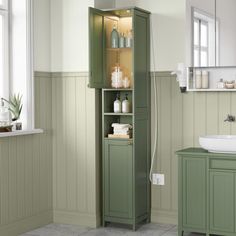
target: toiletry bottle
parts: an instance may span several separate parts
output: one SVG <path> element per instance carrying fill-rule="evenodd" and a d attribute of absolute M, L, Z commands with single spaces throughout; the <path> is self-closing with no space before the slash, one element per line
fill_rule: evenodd
<path fill-rule="evenodd" d="M 125 46 L 125 40 L 124 33 L 122 33 L 120 34 L 119 43 L 119 48 L 124 48 Z"/>
<path fill-rule="evenodd" d="M 119 94 L 117 94 L 116 99 L 114 102 L 114 113 L 121 113 L 121 102 L 119 98 Z"/>
<path fill-rule="evenodd" d="M 209 72 L 205 70 L 203 70 L 202 73 L 202 88 L 204 89 L 208 89 L 209 87 Z"/>
<path fill-rule="evenodd" d="M 132 48 L 132 30 L 131 30 L 127 33 L 126 40 L 126 47 L 130 48 L 131 46 Z"/>
<path fill-rule="evenodd" d="M 122 113 L 130 113 L 130 102 L 128 100 L 128 94 L 126 94 L 125 98 L 122 102 Z"/>
<path fill-rule="evenodd" d="M 115 25 L 114 24 L 113 29 L 111 33 L 111 48 L 118 48 L 119 46 L 119 35 Z"/>
<path fill-rule="evenodd" d="M 197 89 L 201 89 L 202 87 L 202 80 L 201 71 L 200 70 L 196 70 L 195 75 L 195 88 Z"/>
<path fill-rule="evenodd" d="M 220 89 L 224 89 L 225 88 L 225 84 L 223 80 L 223 79 L 222 77 L 218 83 L 217 81 L 217 88 Z"/>
<path fill-rule="evenodd" d="M 9 125 L 10 121 L 9 123 L 10 119 L 8 118 L 10 118 L 10 114 L 8 108 L 6 107 L 4 102 L 3 99 L 1 99 L 0 104 L 0 126 L 5 126 Z"/>

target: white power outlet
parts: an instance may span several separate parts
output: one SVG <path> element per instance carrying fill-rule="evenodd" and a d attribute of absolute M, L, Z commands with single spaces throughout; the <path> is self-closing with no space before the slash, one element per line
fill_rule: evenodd
<path fill-rule="evenodd" d="M 160 174 L 156 173 L 152 175 L 153 184 L 156 185 L 165 185 L 164 176 L 164 174 Z"/>

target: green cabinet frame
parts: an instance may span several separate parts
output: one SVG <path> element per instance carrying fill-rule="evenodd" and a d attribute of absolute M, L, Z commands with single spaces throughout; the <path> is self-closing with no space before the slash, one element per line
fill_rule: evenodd
<path fill-rule="evenodd" d="M 230 154 L 222 154 L 210 153 L 200 148 L 188 148 L 177 152 L 178 158 L 178 222 L 178 235 L 182 236 L 184 232 L 189 232 L 204 233 L 207 235 L 217 235 L 236 236 L 236 155 Z"/>
<path fill-rule="evenodd" d="M 89 88 L 102 89 L 101 109 L 102 151 L 102 189 L 103 207 L 102 220 L 104 226 L 111 222 L 131 225 L 134 231 L 141 222 L 150 222 L 150 184 L 149 180 L 150 160 L 150 138 L 150 124 L 151 120 L 150 105 L 150 12 L 135 7 L 131 8 L 113 9 L 106 11 L 90 8 L 89 11 Z M 116 52 L 120 50 L 106 48 L 107 33 L 106 22 L 110 16 L 125 16 L 128 14 L 132 19 L 131 21 L 133 33 L 133 43 L 132 47 L 124 50 L 128 50 L 132 59 L 130 62 L 131 67 L 132 87 L 128 89 L 115 89 L 109 87 L 109 80 L 107 70 L 109 66 L 107 63 L 107 53 Z M 131 139 L 112 139 L 107 137 L 111 130 L 111 124 L 116 122 L 133 124 L 133 134 Z M 132 101 L 132 112 L 129 114 L 117 114 L 113 113 L 112 106 L 117 92 L 123 96 L 128 92 L 129 101 Z"/>

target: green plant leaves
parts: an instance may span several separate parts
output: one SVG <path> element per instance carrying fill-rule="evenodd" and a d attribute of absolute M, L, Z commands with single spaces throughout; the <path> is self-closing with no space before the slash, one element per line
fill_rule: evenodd
<path fill-rule="evenodd" d="M 10 97 L 9 101 L 3 98 L 2 99 L 8 103 L 9 107 L 10 108 L 8 108 L 10 112 L 11 112 L 13 116 L 12 121 L 15 121 L 19 119 L 20 117 L 20 116 L 22 109 L 23 106 L 22 101 L 22 95 L 18 94 L 14 94 L 14 95 Z"/>

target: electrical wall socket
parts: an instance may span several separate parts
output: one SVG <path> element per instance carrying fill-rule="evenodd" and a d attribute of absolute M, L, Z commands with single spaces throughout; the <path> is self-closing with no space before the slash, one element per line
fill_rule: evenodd
<path fill-rule="evenodd" d="M 165 185 L 164 178 L 164 174 L 162 174 L 154 173 L 152 176 L 153 184 L 156 185 Z"/>

